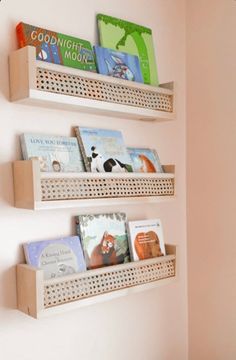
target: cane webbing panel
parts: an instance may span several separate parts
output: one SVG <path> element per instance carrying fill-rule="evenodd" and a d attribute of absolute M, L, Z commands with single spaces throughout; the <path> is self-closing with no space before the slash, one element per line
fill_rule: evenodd
<path fill-rule="evenodd" d="M 79 273 L 77 278 L 70 280 L 63 280 L 58 279 L 58 282 L 51 284 L 44 285 L 44 306 L 46 308 L 69 302 L 102 294 L 129 287 L 131 287 L 174 276 L 175 274 L 175 260 L 168 260 L 163 262 L 145 265 L 142 265 L 142 262 L 137 262 L 131 267 L 122 269 L 116 270 L 107 268 L 107 272 L 103 272 L 99 274 L 93 275 L 93 271 L 90 272 L 91 274 L 81 277 Z"/>
<path fill-rule="evenodd" d="M 138 87 L 137 88 L 121 85 L 100 80 L 86 78 L 77 75 L 73 75 L 41 68 L 37 68 L 37 73 L 36 77 L 37 85 L 37 89 L 39 90 L 85 98 L 109 102 L 155 110 L 169 112 L 173 112 L 173 96 L 168 94 L 158 93 L 151 90 L 145 90 Z"/>
<path fill-rule="evenodd" d="M 97 178 L 46 178 L 41 179 L 42 201 L 54 200 L 77 199 L 111 198 L 122 197 L 156 196 L 165 195 L 174 195 L 174 184 L 173 179 L 149 178 Z"/>

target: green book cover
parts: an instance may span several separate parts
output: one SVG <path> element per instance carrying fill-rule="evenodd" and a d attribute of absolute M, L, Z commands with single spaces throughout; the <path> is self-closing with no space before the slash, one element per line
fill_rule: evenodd
<path fill-rule="evenodd" d="M 139 56 L 141 69 L 145 85 L 146 84 L 150 84 L 156 86 L 158 85 L 158 78 L 152 34 L 152 30 L 146 27 L 142 26 L 116 18 L 102 14 L 98 14 L 97 17 L 99 33 L 100 43 L 101 46 Z"/>

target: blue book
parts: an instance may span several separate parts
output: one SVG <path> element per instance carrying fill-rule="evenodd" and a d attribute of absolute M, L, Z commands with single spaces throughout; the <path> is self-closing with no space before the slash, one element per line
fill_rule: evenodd
<path fill-rule="evenodd" d="M 94 52 L 95 50 L 97 68 L 99 73 L 105 75 L 111 76 L 122 79 L 127 80 L 143 83 L 143 79 L 141 71 L 140 64 L 138 56 L 129 54 L 124 52 L 121 52 L 106 48 L 98 46 L 94 46 Z"/>
<path fill-rule="evenodd" d="M 146 173 L 162 173 L 163 169 L 160 162 L 159 157 L 156 151 L 152 149 L 146 148 L 142 148 L 128 147 L 127 149 L 132 161 L 132 163 L 133 171 L 139 173 L 141 172 Z"/>
<path fill-rule="evenodd" d="M 54 136 L 37 134 L 22 134 L 20 138 L 21 142 L 22 155 L 24 160 L 34 159 L 38 159 L 40 164 L 40 170 L 44 172 L 82 172 L 85 170 L 83 160 L 79 148 L 77 139 L 73 137 Z"/>
<path fill-rule="evenodd" d="M 30 265 L 44 270 L 44 278 L 47 279 L 55 278 L 71 274 L 85 271 L 86 267 L 79 236 L 73 236 L 54 240 L 46 240 L 26 243 L 23 245 L 26 261 Z"/>
<path fill-rule="evenodd" d="M 116 130 L 102 129 L 82 127 L 76 127 L 75 132 L 78 139 L 79 144 L 85 165 L 87 171 L 92 172 L 132 172 L 131 159 L 129 155 L 123 139 L 122 133 Z"/>

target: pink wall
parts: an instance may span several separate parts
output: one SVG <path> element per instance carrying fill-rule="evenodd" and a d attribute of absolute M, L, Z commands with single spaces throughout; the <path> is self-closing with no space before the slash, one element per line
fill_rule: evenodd
<path fill-rule="evenodd" d="M 235 120 L 236 108 L 235 94 L 236 72 L 236 50 L 235 35 L 236 13 L 236 2 L 231 0 L 227 1 L 219 1 L 191 0 L 187 2 L 187 171 L 188 193 L 187 197 L 188 251 L 189 324 L 189 343 L 190 353 L 189 360 L 236 360 L 236 347 L 235 343 L 236 323 L 235 303 L 236 299 L 236 268 L 235 264 L 236 246 L 236 229 L 235 225 L 236 207 L 235 194 L 236 172 L 235 162 L 236 146 L 236 124 Z"/>
<path fill-rule="evenodd" d="M 120 359 L 151 360 L 187 360 L 187 301 L 186 276 L 185 161 L 185 7 L 184 0 L 138 0 L 87 1 L 73 0 L 63 1 L 49 0 L 35 1 L 23 0 L 19 1 L 1 0 L 0 5 L 0 116 L 1 120 L 0 143 L 0 293 L 0 358 L 6 360 L 77 359 L 116 360 Z M 13 195 L 11 161 L 21 158 L 18 135 L 24 132 L 41 132 L 62 135 L 70 135 L 72 125 L 85 125 L 107 127 L 122 130 L 128 145 L 150 146 L 157 149 L 163 163 L 175 163 L 177 171 L 177 197 L 175 201 L 148 206 L 137 207 L 129 205 L 123 207 L 90 209 L 95 212 L 125 210 L 130 219 L 160 217 L 163 223 L 166 242 L 178 244 L 180 256 L 178 261 L 180 270 L 178 281 L 168 286 L 164 286 L 153 290 L 81 309 L 47 319 L 38 321 L 24 315 L 16 310 L 15 264 L 23 261 L 22 242 L 65 236 L 74 233 L 73 216 L 84 211 L 77 209 L 34 212 L 13 208 Z M 153 28 L 160 82 L 175 80 L 177 85 L 177 118 L 174 122 L 158 124 L 106 118 L 78 113 L 19 105 L 9 102 L 8 74 L 7 59 L 9 52 L 16 48 L 14 27 L 20 20 L 87 39 L 94 43 L 96 39 L 95 15 L 99 12 L 115 15 Z"/>

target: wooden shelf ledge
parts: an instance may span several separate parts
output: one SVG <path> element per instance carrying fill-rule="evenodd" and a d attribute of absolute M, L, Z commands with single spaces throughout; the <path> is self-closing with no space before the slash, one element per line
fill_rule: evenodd
<path fill-rule="evenodd" d="M 129 119 L 144 120 L 154 120 L 158 121 L 173 120 L 175 116 L 174 91 L 174 83 L 169 83 L 163 84 L 157 87 L 147 85 L 90 72 L 83 71 L 59 65 L 36 60 L 36 48 L 31 46 L 27 46 L 23 48 L 15 51 L 9 56 L 10 82 L 10 100 L 24 104 L 55 108 L 110 116 L 111 117 L 124 117 Z"/>
<path fill-rule="evenodd" d="M 166 245 L 166 256 L 118 265 L 101 268 L 50 280 L 44 280 L 43 275 L 43 270 L 35 268 L 25 264 L 17 265 L 17 286 L 18 308 L 21 311 L 35 318 L 40 318 L 74 309 L 123 296 L 133 293 L 151 289 L 174 281 L 176 277 L 176 245 Z"/>
<path fill-rule="evenodd" d="M 166 201 L 174 199 L 175 177 L 174 173 L 175 169 L 174 165 L 167 165 L 162 167 L 169 173 L 157 173 L 153 174 L 143 173 L 127 173 L 123 174 L 111 173 L 68 173 L 46 173 L 40 172 L 39 161 L 37 159 L 24 161 L 15 161 L 13 165 L 14 187 L 15 207 L 35 210 L 84 207 L 93 206 L 104 206 L 130 204 L 137 204 L 145 202 L 149 203 Z"/>

